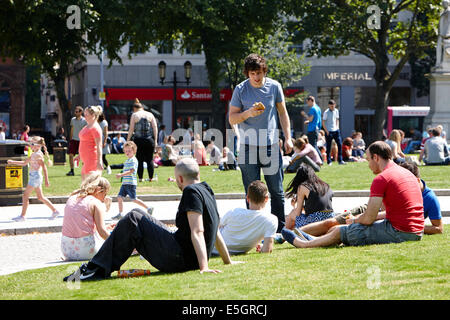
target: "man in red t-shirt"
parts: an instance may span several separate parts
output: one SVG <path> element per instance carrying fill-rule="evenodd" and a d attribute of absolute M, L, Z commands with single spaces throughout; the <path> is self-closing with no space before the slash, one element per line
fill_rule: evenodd
<path fill-rule="evenodd" d="M 362 245 L 388 243 L 395 243 L 414 240 L 421 240 L 424 229 L 423 201 L 420 188 L 414 175 L 409 171 L 395 164 L 392 160 L 391 148 L 384 142 L 378 141 L 371 144 L 366 152 L 369 167 L 377 177 L 373 180 L 370 190 L 370 197 L 366 211 L 356 218 L 349 219 L 346 225 L 337 226 L 325 235 L 318 237 L 313 237 L 296 228 L 296 234 L 289 230 L 283 229 L 282 234 L 285 239 L 296 247 L 303 248 L 328 246 L 341 243 L 349 245 Z M 386 210 L 385 216 L 379 214 L 379 210 Z"/>

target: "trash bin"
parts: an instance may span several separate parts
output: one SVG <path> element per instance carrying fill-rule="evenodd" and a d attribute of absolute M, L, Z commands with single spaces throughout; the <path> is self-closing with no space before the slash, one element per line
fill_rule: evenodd
<path fill-rule="evenodd" d="M 27 144 L 26 142 L 19 140 L 7 140 L 3 141 L 0 141 L 0 206 L 7 206 L 20 205 L 22 202 L 22 195 L 28 182 L 28 166 L 7 165 L 7 160 L 10 159 L 20 161 L 26 160 L 27 156 L 24 152 L 24 149 Z"/>
<path fill-rule="evenodd" d="M 67 140 L 57 139 L 59 140 L 54 140 L 52 145 L 53 147 L 53 164 L 56 165 L 65 165 L 66 163 L 67 144 Z"/>

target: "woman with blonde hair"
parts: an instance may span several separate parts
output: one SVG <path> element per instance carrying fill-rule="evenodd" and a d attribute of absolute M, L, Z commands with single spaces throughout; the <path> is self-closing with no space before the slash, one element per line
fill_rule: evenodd
<path fill-rule="evenodd" d="M 79 133 L 80 142 L 79 147 L 79 155 L 73 160 L 77 161 L 81 158 L 83 165 L 81 173 L 83 181 L 90 172 L 103 170 L 102 153 L 103 146 L 102 139 L 102 130 L 98 122 L 98 118 L 102 113 L 104 109 L 100 106 L 91 106 L 84 109 L 84 116 L 87 124 Z"/>
<path fill-rule="evenodd" d="M 393 161 L 398 164 L 405 162 L 405 156 L 402 151 L 401 149 L 401 145 L 402 139 L 400 131 L 396 129 L 392 130 L 389 136 L 389 139 L 385 140 L 385 141 L 391 148 L 393 156 Z"/>
<path fill-rule="evenodd" d="M 64 218 L 62 228 L 61 249 L 66 260 L 87 260 L 92 258 L 98 251 L 103 241 L 96 241 L 95 232 L 105 241 L 109 235 L 104 222 L 104 217 L 110 206 L 112 200 L 107 195 L 110 189 L 110 184 L 108 180 L 101 176 L 100 172 L 94 172 L 86 176 L 79 189 L 72 192 L 67 201 L 64 210 Z"/>
<path fill-rule="evenodd" d="M 127 139 L 128 141 L 133 140 L 137 146 L 137 152 L 136 157 L 138 161 L 137 175 L 141 183 L 143 180 L 144 169 L 143 162 L 146 162 L 149 180 L 152 181 L 154 172 L 153 156 L 157 141 L 158 133 L 158 129 L 156 119 L 152 113 L 144 110 L 143 106 L 136 97 L 133 107 L 133 113 L 130 119 L 130 124 Z"/>

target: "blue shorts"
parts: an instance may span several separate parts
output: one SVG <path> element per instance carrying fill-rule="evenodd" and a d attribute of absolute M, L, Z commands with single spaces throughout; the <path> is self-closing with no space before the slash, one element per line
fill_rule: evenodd
<path fill-rule="evenodd" d="M 131 200 L 136 200 L 136 185 L 126 184 L 122 184 L 122 185 L 119 192 L 118 197 L 120 197 L 124 198 L 128 195 L 129 196 Z"/>
<path fill-rule="evenodd" d="M 409 233 L 396 230 L 387 219 L 375 221 L 373 224 L 368 226 L 357 223 L 340 226 L 340 234 L 341 242 L 347 245 L 355 246 L 375 244 L 397 243 L 407 241 L 414 241 L 421 240 L 422 236 L 414 233 Z"/>
<path fill-rule="evenodd" d="M 38 171 L 30 171 L 29 174 L 28 185 L 34 188 L 37 188 L 41 186 L 43 181 L 43 177 L 41 173 Z"/>

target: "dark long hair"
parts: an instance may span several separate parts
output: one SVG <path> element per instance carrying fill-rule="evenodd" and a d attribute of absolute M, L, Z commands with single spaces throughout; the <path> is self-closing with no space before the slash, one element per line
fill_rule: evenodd
<path fill-rule="evenodd" d="M 298 188 L 302 185 L 309 189 L 311 191 L 315 191 L 321 196 L 325 195 L 329 189 L 329 185 L 318 177 L 310 166 L 302 163 L 298 169 L 295 176 L 291 181 L 288 186 L 286 190 L 286 197 L 289 198 L 296 196 Z"/>

